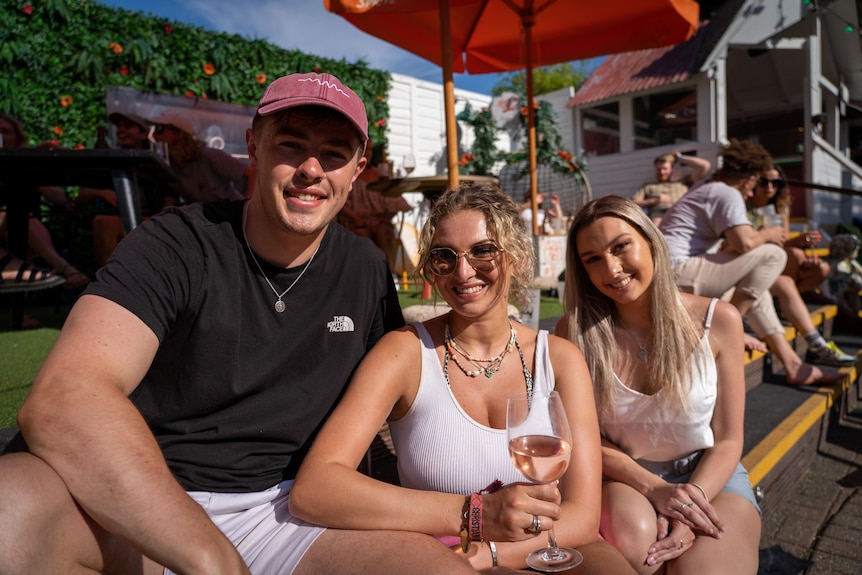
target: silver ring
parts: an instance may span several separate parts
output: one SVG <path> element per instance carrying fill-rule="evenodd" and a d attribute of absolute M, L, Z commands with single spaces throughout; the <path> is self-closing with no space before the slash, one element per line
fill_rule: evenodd
<path fill-rule="evenodd" d="M 541 529 L 541 520 L 537 515 L 533 515 L 533 519 L 531 525 L 528 530 L 529 531 L 536 534 L 540 533 Z"/>
<path fill-rule="evenodd" d="M 684 546 L 684 544 L 683 539 L 680 539 L 679 551 L 680 550 L 682 550 Z"/>
<path fill-rule="evenodd" d="M 679 511 L 682 512 L 687 508 L 687 507 L 692 505 L 692 503 L 681 504 Z"/>

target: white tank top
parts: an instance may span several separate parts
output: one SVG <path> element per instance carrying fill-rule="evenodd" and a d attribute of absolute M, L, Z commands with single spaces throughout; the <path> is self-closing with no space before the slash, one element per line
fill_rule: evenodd
<path fill-rule="evenodd" d="M 663 390 L 651 396 L 636 391 L 627 386 L 615 375 L 616 385 L 612 412 L 601 425 L 602 435 L 619 447 L 632 458 L 661 462 L 675 460 L 699 450 L 713 447 L 714 439 L 711 424 L 717 397 L 717 370 L 708 337 L 711 320 L 717 299 L 713 299 L 710 304 L 704 324 L 705 328 L 699 347 L 691 357 L 688 378 L 690 382 L 689 409 L 682 413 L 673 409 L 665 399 Z"/>
<path fill-rule="evenodd" d="M 488 427 L 477 422 L 465 413 L 448 386 L 432 339 L 422 323 L 410 323 L 419 334 L 422 346 L 420 383 L 414 402 L 403 417 L 388 424 L 396 453 L 399 477 L 402 486 L 415 489 L 467 495 L 484 489 L 497 479 L 504 484 L 528 481 L 515 468 L 509 456 L 506 430 Z M 554 389 L 554 378 L 547 346 L 547 330 L 538 332 L 535 357 L 534 392 L 548 391 Z"/>

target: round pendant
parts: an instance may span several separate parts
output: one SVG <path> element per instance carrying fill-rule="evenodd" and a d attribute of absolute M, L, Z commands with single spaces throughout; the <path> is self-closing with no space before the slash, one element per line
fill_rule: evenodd
<path fill-rule="evenodd" d="M 279 313 L 283 313 L 285 310 L 285 304 L 282 300 L 278 300 L 274 305 L 275 311 Z"/>

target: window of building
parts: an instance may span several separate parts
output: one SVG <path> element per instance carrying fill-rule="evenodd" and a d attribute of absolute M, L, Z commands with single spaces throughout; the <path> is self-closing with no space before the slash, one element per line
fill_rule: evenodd
<path fill-rule="evenodd" d="M 635 150 L 658 146 L 679 145 L 697 141 L 697 95 L 694 89 L 639 97 L 633 99 L 633 108 L 635 127 Z"/>
<path fill-rule="evenodd" d="M 620 153 L 620 133 L 619 104 L 615 102 L 598 106 L 582 109 L 584 150 L 587 156 L 597 156 Z"/>

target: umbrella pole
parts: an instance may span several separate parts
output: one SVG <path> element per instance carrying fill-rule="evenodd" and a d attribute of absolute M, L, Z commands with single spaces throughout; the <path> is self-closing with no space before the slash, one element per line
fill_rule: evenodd
<path fill-rule="evenodd" d="M 454 85 L 452 67 L 452 57 L 449 0 L 439 0 L 440 27 L 441 33 L 441 53 L 443 76 L 445 124 L 446 130 L 447 152 L 448 184 L 452 189 L 459 184 L 457 127 L 455 115 L 455 108 Z"/>
<path fill-rule="evenodd" d="M 538 210 L 537 195 L 537 164 L 536 125 L 535 110 L 533 106 L 534 94 L 532 62 L 532 28 L 534 23 L 532 9 L 522 17 L 522 25 L 524 29 L 526 46 L 525 52 L 526 70 L 526 83 L 528 130 L 528 162 L 530 177 L 530 186 L 533 234 L 539 236 Z"/>

